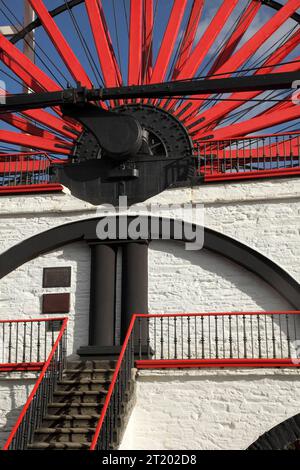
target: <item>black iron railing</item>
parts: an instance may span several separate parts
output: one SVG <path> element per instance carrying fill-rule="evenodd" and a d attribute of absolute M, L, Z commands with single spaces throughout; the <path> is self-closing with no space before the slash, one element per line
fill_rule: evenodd
<path fill-rule="evenodd" d="M 300 367 L 300 311 L 279 312 L 244 312 L 188 314 L 133 315 L 101 414 L 90 450 L 111 450 L 116 442 L 119 419 L 124 411 L 124 405 L 128 397 L 132 376 L 132 370 L 134 366 L 140 369 L 172 368 L 229 367 Z"/>
<path fill-rule="evenodd" d="M 276 366 L 284 364 L 297 365 L 300 348 L 300 312 L 260 312 L 224 313 L 152 315 L 137 318 L 136 339 L 141 351 L 146 340 L 139 335 L 139 331 L 145 331 L 143 324 L 147 323 L 147 349 L 152 365 L 156 361 L 182 361 L 196 360 L 204 366 L 209 362 L 217 364 L 224 363 L 228 364 L 237 360 L 242 364 L 256 364 L 263 363 Z M 143 360 L 143 354 L 139 354 L 139 359 Z"/>
<path fill-rule="evenodd" d="M 300 171 L 300 133 L 296 133 L 257 136 L 217 141 L 199 141 L 196 147 L 196 152 L 198 164 L 198 173 L 202 175 L 206 181 L 246 178 L 255 178 L 261 176 L 293 174 L 298 174 Z"/>
<path fill-rule="evenodd" d="M 0 186 L 17 186 L 43 184 L 48 184 L 50 181 L 50 171 L 51 159 L 47 154 L 35 152 L 26 152 L 28 153 L 8 154 L 0 154 Z"/>
<path fill-rule="evenodd" d="M 47 410 L 47 405 L 52 401 L 57 382 L 62 379 L 63 370 L 65 369 L 66 347 L 66 331 L 68 319 L 63 319 L 60 331 L 35 385 L 25 405 L 22 410 L 18 419 L 5 445 L 3 450 L 26 450 L 28 445 L 32 443 L 35 430 L 40 427 Z"/>
<path fill-rule="evenodd" d="M 133 316 L 126 336 L 106 398 L 95 433 L 90 450 L 108 450 L 113 448 L 117 441 L 117 434 L 119 426 L 119 421 L 124 411 L 124 407 L 129 397 L 129 392 L 132 381 L 132 372 L 134 365 L 134 326 L 136 316 Z"/>
<path fill-rule="evenodd" d="M 37 370 L 42 368 L 50 353 L 60 331 L 64 319 L 56 319 L 10 320 L 0 321 L 0 371 L 4 370 L 9 371 L 15 369 Z"/>

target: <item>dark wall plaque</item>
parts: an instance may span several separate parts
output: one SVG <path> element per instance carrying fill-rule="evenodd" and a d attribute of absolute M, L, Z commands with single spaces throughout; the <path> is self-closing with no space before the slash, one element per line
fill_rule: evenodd
<path fill-rule="evenodd" d="M 54 267 L 52 268 L 44 268 L 43 273 L 43 287 L 45 288 L 64 287 L 70 287 L 71 283 L 71 267 Z"/>
<path fill-rule="evenodd" d="M 43 296 L 42 309 L 42 313 L 47 314 L 62 313 L 60 314 L 68 313 L 70 310 L 70 294 L 68 293 L 59 293 L 55 294 L 44 294 Z"/>

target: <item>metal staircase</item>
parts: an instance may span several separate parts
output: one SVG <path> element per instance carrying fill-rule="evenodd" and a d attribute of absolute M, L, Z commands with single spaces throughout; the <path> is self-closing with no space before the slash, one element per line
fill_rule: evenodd
<path fill-rule="evenodd" d="M 97 424 L 104 404 L 114 371 L 115 361 L 78 361 L 76 362 L 67 362 L 67 368 L 63 374 L 62 380 L 58 382 L 53 395 L 53 399 L 48 405 L 45 416 L 39 428 L 34 432 L 33 443 L 28 445 L 28 449 L 39 450 L 85 450 L 90 448 L 92 439 L 95 433 Z"/>

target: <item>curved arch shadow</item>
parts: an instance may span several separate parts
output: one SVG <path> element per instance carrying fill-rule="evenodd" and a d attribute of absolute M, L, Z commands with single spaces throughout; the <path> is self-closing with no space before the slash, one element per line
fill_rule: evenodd
<path fill-rule="evenodd" d="M 101 242 L 106 243 L 110 242 L 126 243 L 131 240 L 138 241 L 164 240 L 163 235 L 163 224 L 170 223 L 170 235 L 169 239 L 185 243 L 192 243 L 193 239 L 186 238 L 185 233 L 199 233 L 201 227 L 188 223 L 184 223 L 185 228 L 183 236 L 178 240 L 178 235 L 182 222 L 177 220 L 157 217 L 138 216 L 139 220 L 147 227 L 145 236 L 137 240 L 129 236 L 126 240 L 119 229 L 125 226 L 128 234 L 128 227 L 137 216 L 108 216 L 82 220 L 62 225 L 36 235 L 12 247 L 0 255 L 0 279 L 27 262 L 43 254 L 68 244 L 81 240 L 90 243 L 99 242 L 97 235 L 97 225 L 101 220 L 106 219 L 108 223 L 115 224 L 117 229 L 114 237 Z M 263 255 L 246 245 L 230 237 L 208 228 L 204 228 L 204 243 L 203 248 L 222 255 L 257 275 L 277 291 L 296 309 L 300 309 L 300 287 L 297 281 L 278 265 Z M 152 234 L 152 227 L 156 227 L 156 233 Z"/>
<path fill-rule="evenodd" d="M 259 437 L 247 450 L 300 450 L 300 413 L 294 416 L 277 425 Z"/>

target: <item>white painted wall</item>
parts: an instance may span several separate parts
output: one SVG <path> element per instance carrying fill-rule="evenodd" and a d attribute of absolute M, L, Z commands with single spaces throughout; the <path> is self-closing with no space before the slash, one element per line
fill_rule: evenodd
<path fill-rule="evenodd" d="M 21 411 L 32 389 L 37 378 L 37 373 L 0 373 L 0 449 L 2 449 L 7 439 L 12 428 L 16 422 Z"/>
<path fill-rule="evenodd" d="M 184 423 L 186 414 L 175 415 L 186 407 L 173 406 L 189 391 L 189 410 L 193 417 L 193 445 L 198 448 L 231 447 L 245 448 L 261 433 L 300 410 L 296 389 L 299 374 L 291 370 L 283 372 L 244 372 L 200 371 L 193 377 L 163 373 L 140 377 L 138 381 L 138 403 L 128 427 L 124 446 L 130 447 L 130 439 L 134 440 L 136 448 L 179 448 L 178 431 L 180 426 L 190 435 Z M 171 203 L 205 203 L 205 225 L 247 244 L 275 261 L 300 282 L 300 179 L 237 183 L 167 191 L 147 202 Z M 247 271 L 222 257 L 206 251 L 188 252 L 176 243 L 156 241 L 151 244 L 149 252 L 149 304 L 151 313 L 268 310 L 289 309 L 290 305 L 269 286 Z M 87 343 L 88 324 L 90 259 L 88 247 L 82 242 L 67 246 L 25 264 L 0 282 L 0 319 L 40 316 L 41 297 L 47 290 L 42 289 L 42 268 L 52 266 L 72 266 L 71 306 L 69 330 L 68 355 L 74 354 L 78 346 Z M 0 253 L 29 237 L 65 223 L 102 215 L 101 209 L 73 198 L 67 193 L 56 195 L 0 197 Z M 25 400 L 28 390 L 21 381 L 15 383 L 3 382 L 0 376 L 0 415 L 2 428 Z M 171 438 L 145 443 L 154 433 L 147 431 L 147 437 L 140 430 L 146 417 L 155 431 L 157 423 L 165 423 L 163 428 Z M 273 415 L 275 402 L 285 395 L 288 404 L 285 410 L 282 403 Z M 170 410 L 166 413 L 161 410 L 160 399 L 162 395 Z M 69 289 L 56 289 L 48 292 L 63 292 Z M 261 426 L 257 420 L 262 410 Z M 147 408 L 151 400 L 153 407 Z M 215 408 L 209 403 L 216 402 Z"/>
<path fill-rule="evenodd" d="M 300 407 L 299 384 L 299 370 L 245 370 L 241 370 L 140 371 L 137 378 L 136 403 L 124 435 L 120 450 L 244 450 L 249 446 L 262 434 L 283 421 L 299 413 Z"/>

